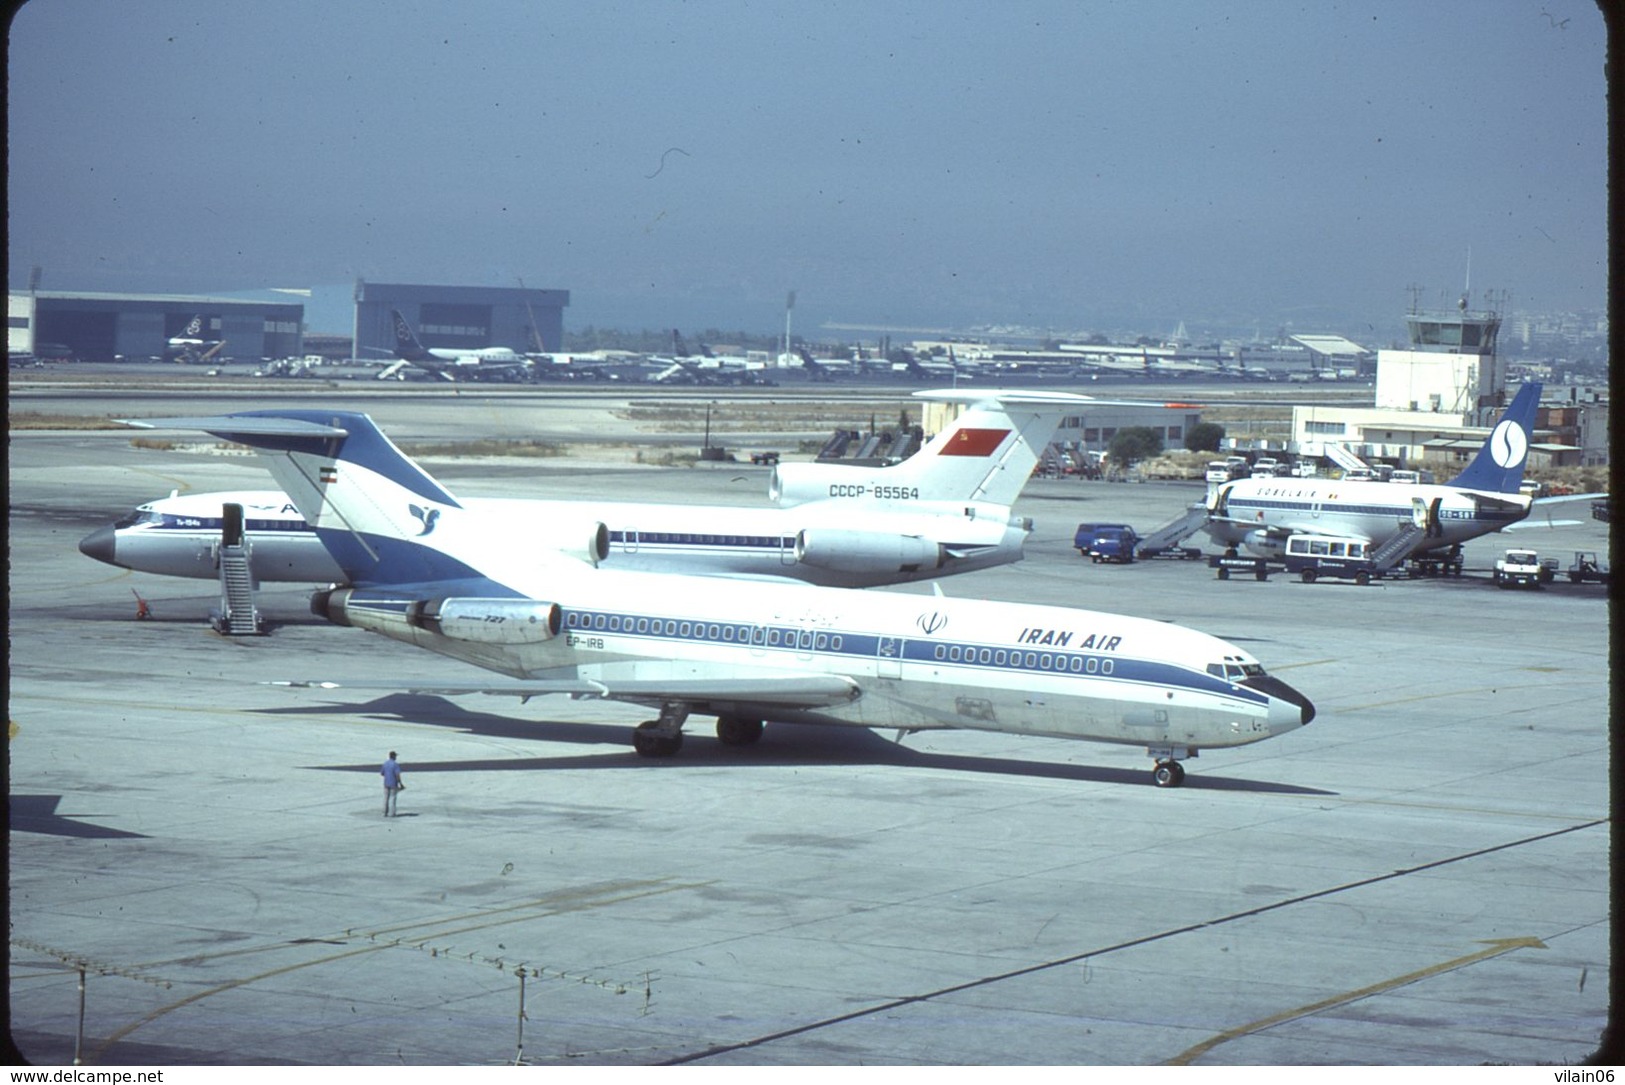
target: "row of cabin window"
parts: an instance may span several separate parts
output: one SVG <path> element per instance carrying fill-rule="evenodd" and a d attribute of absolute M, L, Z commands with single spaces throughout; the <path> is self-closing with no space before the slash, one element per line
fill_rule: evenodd
<path fill-rule="evenodd" d="M 776 537 L 733 535 L 711 535 L 691 533 L 627 531 L 622 533 L 616 533 L 619 537 L 616 541 L 632 544 L 697 544 L 747 546 L 782 549 L 793 549 L 794 537 Z"/>
<path fill-rule="evenodd" d="M 843 643 L 843 635 L 773 627 L 694 622 L 664 619 L 570 612 L 566 617 L 567 627 L 587 630 L 699 638 L 727 643 L 747 643 L 757 645 L 795 647 L 804 649 L 841 651 Z"/>
<path fill-rule="evenodd" d="M 973 663 L 986 665 L 1043 670 L 1067 671 L 1078 673 L 1112 675 L 1115 661 L 1092 656 L 1048 654 L 940 644 L 935 647 L 935 658 L 940 661 Z"/>
<path fill-rule="evenodd" d="M 168 528 L 219 530 L 225 525 L 221 517 L 202 517 L 151 512 L 127 517 L 115 526 L 122 528 L 141 523 L 159 524 Z M 302 520 L 288 520 L 244 519 L 243 524 L 244 530 L 265 532 L 274 531 L 303 530 L 307 527 Z"/>

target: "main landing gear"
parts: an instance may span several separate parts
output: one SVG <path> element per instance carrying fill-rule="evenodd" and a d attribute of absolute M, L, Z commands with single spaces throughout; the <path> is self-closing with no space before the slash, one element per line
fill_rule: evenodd
<path fill-rule="evenodd" d="M 1152 773 L 1154 784 L 1161 788 L 1172 788 L 1181 786 L 1184 780 L 1185 772 L 1179 760 L 1194 758 L 1200 754 L 1196 748 L 1174 747 L 1149 747 L 1146 752 L 1156 761 Z"/>
<path fill-rule="evenodd" d="M 636 727 L 633 734 L 633 745 L 637 753 L 645 757 L 662 758 L 674 756 L 681 749 L 683 738 L 682 727 L 689 713 L 688 705 L 669 703 L 662 706 L 661 714 L 658 719 L 646 721 Z M 728 746 L 747 746 L 759 740 L 764 730 L 764 722 L 759 718 L 723 715 L 717 718 L 716 732 L 719 741 Z"/>

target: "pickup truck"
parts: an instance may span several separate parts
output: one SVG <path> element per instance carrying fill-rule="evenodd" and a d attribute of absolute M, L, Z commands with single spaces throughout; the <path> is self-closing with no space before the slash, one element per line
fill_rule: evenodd
<path fill-rule="evenodd" d="M 1494 565 L 1493 580 L 1501 588 L 1521 586 L 1538 587 L 1543 578 L 1542 566 L 1536 551 L 1521 549 L 1509 549 Z"/>

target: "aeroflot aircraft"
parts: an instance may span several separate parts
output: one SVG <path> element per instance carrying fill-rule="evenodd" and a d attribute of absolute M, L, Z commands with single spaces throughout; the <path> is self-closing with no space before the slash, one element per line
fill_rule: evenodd
<path fill-rule="evenodd" d="M 1243 479 L 1221 486 L 1209 501 L 1209 521 L 1203 528 L 1217 541 L 1233 548 L 1239 545 L 1264 557 L 1280 557 L 1287 537 L 1298 532 L 1340 536 L 1363 541 L 1374 551 L 1392 542 L 1398 557 L 1448 547 L 1507 527 L 1529 515 L 1532 500 L 1519 492 L 1541 389 L 1539 384 L 1524 384 L 1470 465 L 1448 484 L 1434 485 L 1315 479 Z"/>
<path fill-rule="evenodd" d="M 634 731 L 634 747 L 645 756 L 673 756 L 690 713 L 716 715 L 718 739 L 733 746 L 757 741 L 765 720 L 901 729 L 962 728 L 1143 745 L 1156 761 L 1155 783 L 1172 787 L 1184 778 L 1179 762 L 1203 749 L 1249 744 L 1306 725 L 1315 715 L 1310 702 L 1235 645 L 1198 632 L 1151 620 L 1051 606 L 913 596 L 613 570 L 535 547 L 480 510 L 468 508 L 396 448 L 364 414 L 302 410 L 132 423 L 153 428 L 200 429 L 256 448 L 346 575 L 347 584 L 316 592 L 311 609 L 338 624 L 368 629 L 511 677 L 502 684 L 393 683 L 393 688 L 442 693 L 570 694 L 651 706 L 659 713 Z"/>
<path fill-rule="evenodd" d="M 463 505 L 503 517 L 534 545 L 583 553 L 621 569 L 794 579 L 829 586 L 860 587 L 928 579 L 1019 561 L 1030 523 L 1009 510 L 1065 413 L 1100 402 L 1062 392 L 920 392 L 923 398 L 971 403 L 952 426 L 906 461 L 888 468 L 788 463 L 777 468 L 769 487 L 777 508 L 465 499 Z M 251 546 L 250 567 L 258 581 L 330 582 L 343 576 L 287 495 L 270 491 L 177 495 L 150 502 L 79 542 L 82 553 L 110 564 L 163 575 L 214 578 L 225 503 L 241 505 Z M 605 540 L 596 539 L 601 524 L 608 529 Z"/>

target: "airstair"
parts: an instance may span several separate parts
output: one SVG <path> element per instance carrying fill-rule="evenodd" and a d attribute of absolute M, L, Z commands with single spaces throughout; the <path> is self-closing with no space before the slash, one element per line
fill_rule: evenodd
<path fill-rule="evenodd" d="M 857 436 L 856 431 L 840 429 L 835 431 L 831 438 L 825 444 L 819 453 L 817 458 L 821 460 L 838 459 L 844 455 L 849 445 Z"/>
<path fill-rule="evenodd" d="M 243 510 L 240 504 L 223 505 L 223 524 L 221 541 L 216 545 L 216 561 L 221 591 L 221 604 L 210 612 L 211 624 L 217 632 L 228 635 L 257 635 L 263 632 L 259 613 L 255 604 L 253 578 L 250 564 L 251 546 L 243 528 Z"/>
<path fill-rule="evenodd" d="M 1136 555 L 1143 558 L 1156 557 L 1161 553 L 1177 546 L 1203 526 L 1208 520 L 1208 507 L 1203 503 L 1196 503 L 1189 506 L 1181 516 L 1157 529 L 1149 535 L 1139 540 L 1136 546 Z"/>
<path fill-rule="evenodd" d="M 882 442 L 882 435 L 872 433 L 865 438 L 853 458 L 859 460 L 866 460 L 874 457 Z"/>
<path fill-rule="evenodd" d="M 1324 455 L 1339 467 L 1345 471 L 1361 469 L 1370 470 L 1369 465 L 1345 446 L 1337 443 L 1326 443 L 1323 447 Z"/>
<path fill-rule="evenodd" d="M 1396 566 L 1410 555 L 1418 542 L 1426 536 L 1426 528 L 1412 521 L 1405 521 L 1403 528 L 1368 555 L 1376 571 L 1386 572 Z"/>

